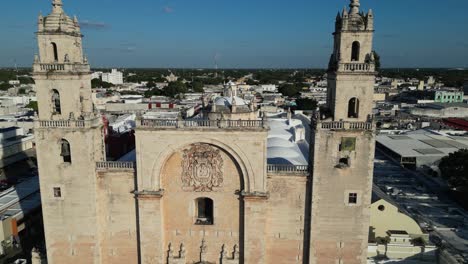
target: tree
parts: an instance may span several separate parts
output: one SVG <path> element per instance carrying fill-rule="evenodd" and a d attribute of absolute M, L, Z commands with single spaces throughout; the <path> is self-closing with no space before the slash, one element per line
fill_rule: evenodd
<path fill-rule="evenodd" d="M 29 77 L 19 77 L 18 80 L 19 80 L 21 84 L 33 84 L 35 83 L 33 79 Z"/>
<path fill-rule="evenodd" d="M 204 92 L 204 84 L 202 82 L 198 81 L 194 81 L 193 83 L 192 81 L 192 88 L 193 92 L 202 93 Z"/>
<path fill-rule="evenodd" d="M 148 88 L 152 88 L 156 87 L 156 85 L 153 81 L 149 81 L 148 83 L 147 81 L 146 87 Z"/>
<path fill-rule="evenodd" d="M 282 94 L 287 97 L 293 97 L 298 95 L 301 90 L 297 85 L 291 84 L 284 84 L 279 87 L 279 92 Z"/>
<path fill-rule="evenodd" d="M 315 99 L 303 98 L 301 98 L 296 100 L 297 108 L 299 110 L 315 110 L 317 107 L 317 101 L 313 100 Z"/>
<path fill-rule="evenodd" d="M 159 96 L 163 95 L 163 91 L 158 88 L 153 88 L 153 89 L 146 91 L 144 95 L 146 97 L 144 98 L 149 98 L 153 96 Z"/>
<path fill-rule="evenodd" d="M 164 88 L 163 93 L 166 96 L 174 98 L 176 95 L 181 93 L 185 93 L 187 92 L 187 88 L 185 84 L 179 81 L 175 81 L 177 82 L 170 82 L 168 86 Z"/>
<path fill-rule="evenodd" d="M 465 192 L 468 192 L 468 149 L 464 149 L 457 152 L 450 154 L 442 159 L 439 165 L 439 168 L 443 177 L 445 178 L 452 187 L 464 189 Z"/>
<path fill-rule="evenodd" d="M 34 111 L 38 113 L 39 112 L 38 107 L 38 102 L 36 101 L 30 101 L 28 105 L 26 105 L 26 108 L 30 108 L 34 110 Z"/>
<path fill-rule="evenodd" d="M 13 86 L 6 82 L 2 83 L 0 85 L 0 90 L 1 90 L 5 91 L 12 87 L 13 87 Z"/>
<path fill-rule="evenodd" d="M 107 88 L 105 89 L 113 87 L 113 84 L 111 83 L 105 82 L 100 79 L 96 78 L 94 79 L 92 79 L 91 84 L 92 84 L 92 88 Z"/>

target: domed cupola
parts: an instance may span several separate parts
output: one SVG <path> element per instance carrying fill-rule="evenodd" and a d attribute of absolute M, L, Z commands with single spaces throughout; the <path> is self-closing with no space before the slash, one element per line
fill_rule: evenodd
<path fill-rule="evenodd" d="M 39 30 L 47 32 L 57 32 L 73 34 L 80 34 L 80 28 L 77 19 L 73 19 L 66 15 L 63 9 L 63 5 L 62 0 L 53 0 L 52 4 L 53 8 L 51 13 L 45 17 L 39 16 Z"/>

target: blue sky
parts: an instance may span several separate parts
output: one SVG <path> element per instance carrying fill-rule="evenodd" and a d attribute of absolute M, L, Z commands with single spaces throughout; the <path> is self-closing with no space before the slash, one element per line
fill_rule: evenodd
<path fill-rule="evenodd" d="M 212 68 L 216 57 L 220 68 L 288 68 L 299 67 L 325 68 L 331 51 L 334 22 L 337 11 L 349 4 L 347 0 L 63 0 L 67 14 L 71 16 L 76 14 L 82 24 L 82 30 L 85 35 L 84 48 L 93 67 L 196 67 Z M 383 67 L 468 67 L 468 0 L 361 0 L 361 9 L 373 8 L 376 19 L 376 32 L 374 48 L 381 55 Z M 40 11 L 47 15 L 51 11 L 50 0 L 17 0 L 1 2 L 0 30 L 3 36 L 0 48 L 0 66 L 12 66 L 15 61 L 22 66 L 29 66 L 37 49 L 34 36 L 37 18 Z"/>

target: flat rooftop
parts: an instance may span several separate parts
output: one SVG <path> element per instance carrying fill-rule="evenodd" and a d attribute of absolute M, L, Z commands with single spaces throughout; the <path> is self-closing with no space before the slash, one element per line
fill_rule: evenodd
<path fill-rule="evenodd" d="M 464 136 L 453 136 L 437 134 L 436 132 L 427 130 L 419 130 L 417 131 L 411 132 L 401 135 L 378 135 L 376 139 L 378 143 L 384 146 L 402 157 L 443 157 L 462 149 L 468 149 L 468 137 Z"/>

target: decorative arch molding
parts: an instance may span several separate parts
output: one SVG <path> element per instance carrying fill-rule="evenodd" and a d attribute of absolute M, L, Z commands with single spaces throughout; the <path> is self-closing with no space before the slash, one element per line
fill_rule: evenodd
<path fill-rule="evenodd" d="M 220 149 L 229 154 L 229 156 L 233 158 L 240 171 L 244 187 L 244 190 L 239 191 L 251 192 L 254 188 L 255 184 L 253 175 L 254 175 L 252 166 L 248 158 L 236 144 L 232 144 L 228 145 L 220 141 L 212 139 L 202 138 L 204 139 L 197 139 L 182 141 L 176 144 L 173 144 L 167 147 L 154 161 L 152 167 L 152 173 L 150 183 L 151 187 L 155 190 L 159 190 L 163 189 L 161 175 L 165 166 L 170 158 L 175 152 L 180 151 L 189 146 L 195 144 L 208 144 Z"/>

